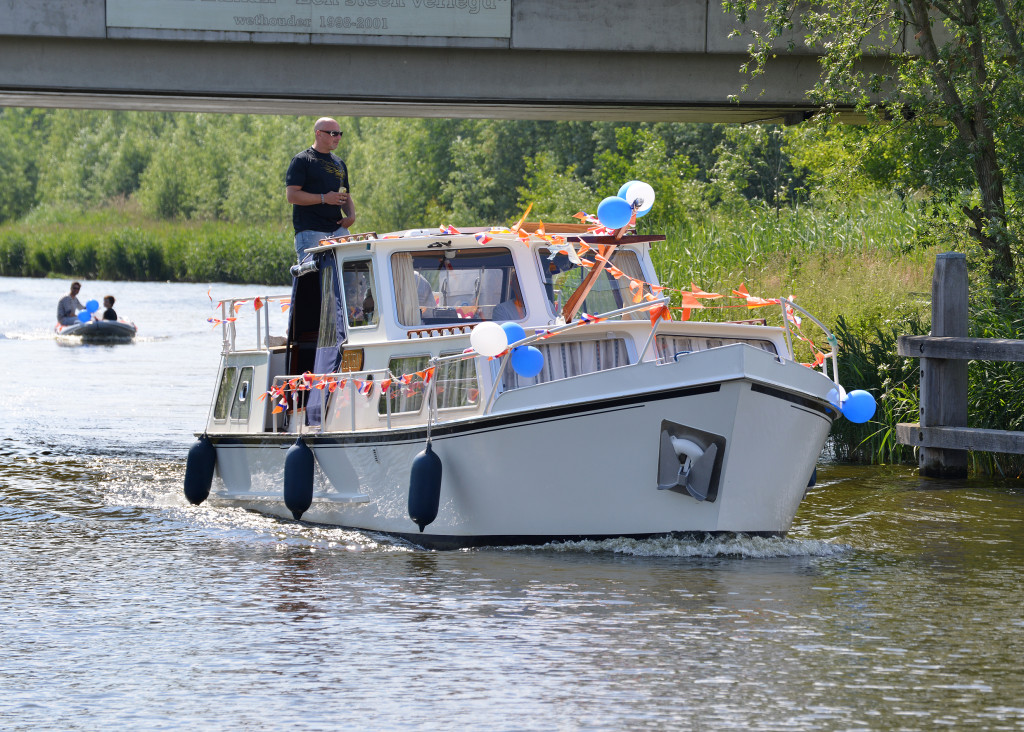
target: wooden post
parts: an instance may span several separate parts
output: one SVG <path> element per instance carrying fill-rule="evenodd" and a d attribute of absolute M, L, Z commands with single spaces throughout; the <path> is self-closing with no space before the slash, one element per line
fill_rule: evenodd
<path fill-rule="evenodd" d="M 920 426 L 925 427 L 936 426 L 967 427 L 967 411 L 968 361 L 960 359 L 920 358 Z M 966 337 L 968 331 L 968 286 L 965 254 L 953 252 L 937 254 L 932 286 L 932 336 Z M 921 447 L 919 451 L 919 475 L 940 478 L 966 478 L 968 457 L 967 450 Z"/>

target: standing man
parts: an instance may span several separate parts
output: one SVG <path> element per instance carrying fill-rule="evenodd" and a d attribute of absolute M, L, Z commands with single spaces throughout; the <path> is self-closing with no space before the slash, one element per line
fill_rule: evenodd
<path fill-rule="evenodd" d="M 81 286 L 78 281 L 73 281 L 70 287 L 70 293 L 59 300 L 57 308 L 57 320 L 60 325 L 72 325 L 78 323 L 77 311 L 84 310 L 85 306 L 78 300 L 77 296 L 80 290 Z"/>
<path fill-rule="evenodd" d="M 296 253 L 301 263 L 306 249 L 317 245 L 323 237 L 347 235 L 355 220 L 355 205 L 348 191 L 349 183 L 346 164 L 332 152 L 339 146 L 342 133 L 338 121 L 323 116 L 314 123 L 314 142 L 311 147 L 295 155 L 286 172 L 286 193 L 288 202 L 293 205 L 293 221 Z"/>

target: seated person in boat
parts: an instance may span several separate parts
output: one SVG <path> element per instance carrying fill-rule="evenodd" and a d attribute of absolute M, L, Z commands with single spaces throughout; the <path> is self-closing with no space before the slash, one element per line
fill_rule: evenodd
<path fill-rule="evenodd" d="M 113 308 L 115 300 L 114 296 L 108 295 L 103 298 L 103 304 L 105 308 L 102 318 L 104 320 L 111 320 L 115 321 L 119 319 Z"/>
<path fill-rule="evenodd" d="M 522 319 L 526 313 L 522 295 L 517 280 L 513 278 L 511 283 L 512 291 L 512 297 L 497 304 L 492 311 L 491 319 L 495 321 L 512 321 Z"/>
<path fill-rule="evenodd" d="M 78 300 L 77 296 L 81 288 L 80 282 L 74 281 L 71 285 L 69 294 L 60 299 L 57 308 L 57 320 L 60 325 L 73 325 L 79 322 L 77 315 L 77 311 L 84 310 L 85 306 Z"/>

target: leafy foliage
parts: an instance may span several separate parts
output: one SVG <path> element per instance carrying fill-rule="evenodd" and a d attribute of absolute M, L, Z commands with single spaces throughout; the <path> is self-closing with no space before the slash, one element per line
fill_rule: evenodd
<path fill-rule="evenodd" d="M 1024 188 L 1024 135 L 1020 121 L 1024 113 L 1024 3 L 1001 0 L 898 0 L 892 3 L 875 0 L 724 0 L 724 6 L 741 20 L 756 19 L 747 29 L 753 38 L 749 69 L 762 74 L 783 45 L 793 51 L 800 33 L 804 44 L 820 52 L 821 75 L 809 93 L 829 110 L 854 107 L 878 119 L 905 153 L 896 155 L 903 178 L 931 187 L 933 194 L 960 206 L 962 223 L 979 248 L 971 254 L 996 286 L 1012 293 L 1020 277 L 1021 223 L 1019 205 Z M 872 58 L 881 54 L 890 58 L 884 65 Z"/>

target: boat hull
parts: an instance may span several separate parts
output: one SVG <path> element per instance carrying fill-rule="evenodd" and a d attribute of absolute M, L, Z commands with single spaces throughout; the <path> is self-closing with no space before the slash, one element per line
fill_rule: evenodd
<path fill-rule="evenodd" d="M 690 364 L 698 377 L 675 385 L 665 378 L 643 390 L 611 392 L 604 385 L 590 393 L 611 395 L 593 400 L 573 399 L 541 408 L 521 408 L 472 420 L 435 425 L 431 435 L 432 447 L 443 465 L 438 517 L 420 534 L 407 511 L 411 464 L 427 442 L 425 429 L 300 436 L 315 455 L 314 500 L 301 520 L 398 535 L 424 546 L 440 548 L 704 532 L 783 534 L 790 528 L 836 414 L 825 397 L 830 380 L 791 362 L 785 364 L 741 346 L 716 364 L 704 358 L 720 377 L 700 379 L 700 358 Z M 285 453 L 298 436 L 268 433 L 257 435 L 210 435 L 217 452 L 217 473 L 210 501 L 291 518 L 282 496 Z M 716 445 L 719 451 L 707 500 L 699 500 L 681 486 L 665 489 L 665 434 Z M 796 377 L 788 388 L 777 371 Z"/>
<path fill-rule="evenodd" d="M 130 343 L 134 340 L 137 330 L 135 325 L 125 322 L 109 320 L 95 320 L 84 323 L 78 323 L 67 326 L 57 326 L 57 336 L 61 341 L 88 344 L 110 345 Z"/>

